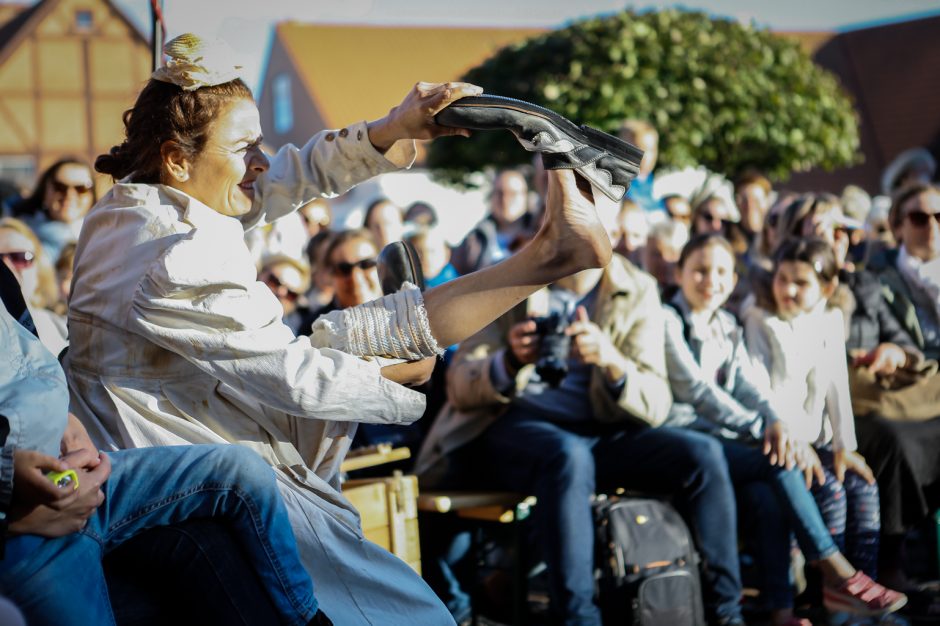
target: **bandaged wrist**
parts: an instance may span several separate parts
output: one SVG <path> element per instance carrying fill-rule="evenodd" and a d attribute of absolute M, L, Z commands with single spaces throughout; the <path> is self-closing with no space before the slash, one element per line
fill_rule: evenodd
<path fill-rule="evenodd" d="M 312 326 L 311 344 L 318 347 L 329 347 L 358 356 L 381 356 L 412 360 L 442 355 L 444 351 L 432 335 L 421 291 L 412 283 L 405 283 L 400 290 L 371 302 L 345 309 L 333 311 L 317 319 Z"/>

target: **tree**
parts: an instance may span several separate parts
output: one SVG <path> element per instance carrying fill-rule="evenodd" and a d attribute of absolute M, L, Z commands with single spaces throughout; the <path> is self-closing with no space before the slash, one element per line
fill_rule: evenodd
<path fill-rule="evenodd" d="M 642 13 L 630 11 L 583 21 L 505 48 L 465 75 L 464 80 L 483 86 L 486 92 L 522 99 L 545 106 L 575 121 L 615 133 L 624 118 L 640 118 L 651 122 L 661 131 L 660 164 L 677 167 L 700 164 L 730 177 L 751 166 L 782 180 L 792 172 L 818 167 L 830 169 L 858 162 L 859 132 L 854 106 L 833 75 L 814 64 L 795 42 L 754 27 L 696 12 L 666 10 Z M 471 139 L 436 140 L 429 153 L 429 164 L 447 178 L 458 180 L 487 166 L 513 166 L 531 159 L 508 133 L 479 132 Z"/>

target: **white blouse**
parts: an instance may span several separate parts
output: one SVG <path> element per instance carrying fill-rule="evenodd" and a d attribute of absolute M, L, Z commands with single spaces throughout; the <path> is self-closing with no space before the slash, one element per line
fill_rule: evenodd
<path fill-rule="evenodd" d="M 785 320 L 758 307 L 749 308 L 744 321 L 746 340 L 750 354 L 764 365 L 769 375 L 771 402 L 780 418 L 786 422 L 793 438 L 819 445 L 831 443 L 835 449 L 855 450 L 857 446 L 848 380 L 848 371 L 845 353 L 845 328 L 843 314 L 838 310 L 826 310 L 824 301 L 814 310 L 790 320 Z"/>

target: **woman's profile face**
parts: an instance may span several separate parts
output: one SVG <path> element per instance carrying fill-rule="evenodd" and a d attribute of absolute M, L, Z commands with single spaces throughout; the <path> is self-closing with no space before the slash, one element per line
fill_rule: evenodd
<path fill-rule="evenodd" d="M 52 220 L 70 223 L 84 217 L 91 207 L 93 200 L 93 180 L 89 168 L 81 164 L 75 163 L 66 163 L 58 168 L 56 172 L 47 181 L 43 197 L 43 204 L 48 216 Z"/>
<path fill-rule="evenodd" d="M 254 180 L 267 170 L 270 163 L 261 150 L 262 137 L 259 112 L 253 101 L 246 99 L 239 99 L 225 107 L 211 125 L 206 143 L 202 151 L 189 165 L 187 178 L 180 180 L 170 173 L 167 183 L 195 198 L 223 215 L 238 216 L 249 213 L 255 196 Z"/>

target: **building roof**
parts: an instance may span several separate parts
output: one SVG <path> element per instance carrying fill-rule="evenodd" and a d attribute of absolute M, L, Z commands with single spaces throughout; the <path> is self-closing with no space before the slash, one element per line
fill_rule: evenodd
<path fill-rule="evenodd" d="M 463 73 L 481 62 L 506 45 L 543 33 L 545 29 L 454 28 L 448 27 L 380 27 L 310 24 L 284 22 L 277 25 L 275 36 L 286 50 L 312 101 L 316 104 L 328 128 L 354 119 L 375 119 L 386 114 L 395 97 L 401 97 L 419 80 L 434 82 L 457 80 Z M 376 98 L 363 98 L 362 93 L 376 93 Z"/>
<path fill-rule="evenodd" d="M 0 5 L 0 28 L 11 19 L 23 11 L 28 9 L 31 5 L 24 3 L 20 4 L 16 3 L 5 3 Z"/>
<path fill-rule="evenodd" d="M 11 19 L 6 20 L 0 28 L 0 63 L 7 58 L 16 47 L 18 43 L 41 19 L 51 9 L 49 5 L 53 4 L 58 0 L 47 0 L 43 2 L 39 2 L 30 7 L 20 7 L 20 10 L 6 17 Z"/>
<path fill-rule="evenodd" d="M 21 5 L 11 5 L 20 8 L 17 12 L 11 10 L 7 16 L 12 18 L 3 23 L 4 12 L 0 14 L 0 63 L 4 62 L 24 38 L 28 36 L 39 23 L 59 4 L 62 0 L 41 0 L 28 8 Z M 147 41 L 137 28 L 117 6 L 110 0 L 99 0 L 109 7 L 111 11 L 127 24 L 131 32 L 142 41 Z"/>

